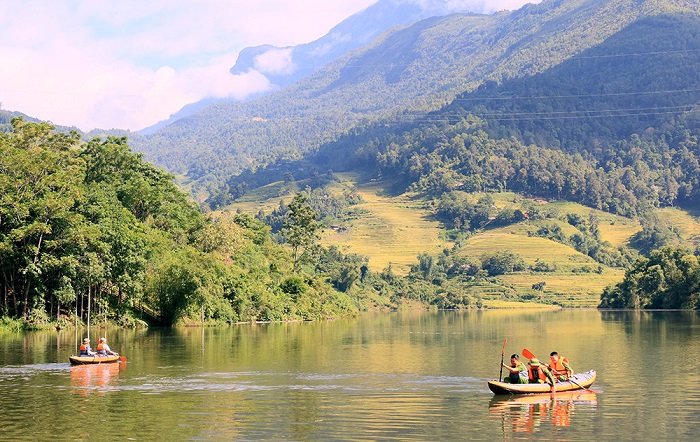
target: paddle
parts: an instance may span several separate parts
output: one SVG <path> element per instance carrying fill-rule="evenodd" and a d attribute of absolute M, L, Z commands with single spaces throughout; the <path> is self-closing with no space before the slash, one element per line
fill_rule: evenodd
<path fill-rule="evenodd" d="M 584 387 L 580 384 L 574 380 L 566 373 L 565 372 L 563 373 L 557 370 L 552 368 L 551 371 L 552 371 L 556 374 L 564 375 L 567 379 L 568 380 L 576 385 L 580 388 L 584 390 L 589 390 L 588 388 Z"/>
<path fill-rule="evenodd" d="M 522 352 L 523 356 L 527 358 L 528 359 L 537 359 L 537 357 L 530 351 L 526 348 L 524 348 Z"/>
<path fill-rule="evenodd" d="M 526 348 L 524 348 L 522 352 L 523 356 L 524 356 L 528 359 L 538 359 L 533 353 Z M 551 387 L 552 394 L 556 393 L 556 382 L 554 382 Z"/>
<path fill-rule="evenodd" d="M 127 358 L 125 356 L 121 356 L 120 354 L 119 359 L 120 361 L 124 363 L 128 362 L 127 361 Z"/>
<path fill-rule="evenodd" d="M 507 338 L 505 338 L 504 341 L 502 349 L 502 355 L 500 369 L 499 378 L 499 382 L 501 382 L 502 378 L 502 374 L 504 359 L 504 355 L 505 347 L 507 342 Z"/>
<path fill-rule="evenodd" d="M 562 373 L 557 370 L 553 369 L 551 370 L 555 372 L 556 373 L 565 375 L 567 379 L 568 380 L 576 385 L 580 388 L 584 390 L 588 389 L 582 386 L 582 385 L 575 381 L 565 373 Z M 529 359 L 537 359 L 537 357 L 530 351 L 526 348 L 524 348 L 522 352 L 523 356 L 524 356 Z"/>

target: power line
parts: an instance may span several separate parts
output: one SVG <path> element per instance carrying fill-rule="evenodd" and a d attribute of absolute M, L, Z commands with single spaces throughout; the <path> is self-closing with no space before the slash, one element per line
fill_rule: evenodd
<path fill-rule="evenodd" d="M 554 113 L 538 113 L 530 114 L 524 113 L 509 115 L 511 114 L 483 114 L 473 113 L 462 115 L 451 115 L 437 116 L 430 118 L 427 114 L 416 118 L 397 119 L 392 122 L 405 122 L 428 123 L 441 122 L 452 123 L 461 121 L 471 116 L 485 120 L 494 121 L 525 121 L 558 120 L 590 119 L 599 118 L 631 117 L 640 116 L 670 115 L 691 112 L 695 113 L 700 112 L 700 110 L 692 109 L 669 111 L 661 111 L 639 112 L 635 109 L 628 109 L 626 110 L 612 110 L 602 111 L 598 114 L 576 115 L 572 112 L 555 115 Z M 590 111 L 577 111 L 580 112 L 592 112 Z M 385 122 L 392 120 L 381 120 Z"/>
<path fill-rule="evenodd" d="M 700 52 L 700 49 L 684 49 L 682 50 L 654 51 L 646 52 L 631 53 L 621 54 L 607 54 L 584 56 L 574 56 L 569 58 L 568 60 L 584 59 L 605 58 L 613 58 L 620 57 L 637 56 L 656 55 L 660 55 L 690 53 L 695 53 Z"/>
<path fill-rule="evenodd" d="M 521 100 L 548 99 L 577 98 L 596 97 L 628 96 L 670 94 L 673 93 L 681 93 L 700 92 L 700 89 L 679 89 L 677 90 L 647 91 L 635 92 L 602 93 L 598 94 L 584 94 L 562 95 L 519 96 L 497 97 L 473 97 L 457 98 L 452 101 L 479 101 L 477 100 L 494 101 Z"/>

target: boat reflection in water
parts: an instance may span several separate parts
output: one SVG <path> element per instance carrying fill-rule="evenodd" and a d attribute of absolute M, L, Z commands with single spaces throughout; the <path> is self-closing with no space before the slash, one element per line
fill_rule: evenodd
<path fill-rule="evenodd" d="M 110 364 L 76 365 L 71 367 L 71 377 L 70 384 L 72 393 L 88 396 L 91 392 L 99 395 L 103 395 L 108 391 L 113 389 L 119 377 L 119 371 L 124 368 L 126 364 L 122 363 L 112 363 Z"/>
<path fill-rule="evenodd" d="M 509 424 L 513 433 L 533 433 L 545 422 L 550 422 L 553 427 L 569 427 L 572 415 L 576 407 L 597 407 L 597 394 L 591 390 L 580 390 L 578 391 L 557 393 L 553 395 L 543 394 L 512 396 L 495 396 L 490 400 L 489 411 L 492 418 L 502 417 L 505 432 Z"/>

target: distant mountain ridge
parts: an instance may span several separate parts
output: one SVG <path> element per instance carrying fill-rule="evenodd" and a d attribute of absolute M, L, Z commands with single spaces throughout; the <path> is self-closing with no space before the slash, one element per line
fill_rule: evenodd
<path fill-rule="evenodd" d="M 267 45 L 245 48 L 240 53 L 237 61 L 230 71 L 233 75 L 245 73 L 250 70 L 255 70 L 263 74 L 278 88 L 288 85 L 312 73 L 350 50 L 363 46 L 391 27 L 413 23 L 430 15 L 416 4 L 392 0 L 382 0 L 363 11 L 353 15 L 333 28 L 324 36 L 312 42 L 292 47 L 279 47 Z M 289 63 L 281 68 L 266 67 L 262 60 L 267 54 L 284 52 L 287 56 Z"/>
<path fill-rule="evenodd" d="M 474 90 L 486 81 L 501 82 L 507 79 L 527 76 L 542 72 L 604 41 L 642 17 L 667 12 L 698 12 L 699 4 L 684 0 L 607 0 L 546 0 L 537 5 L 527 5 L 519 10 L 491 15 L 457 14 L 426 19 L 407 27 L 387 32 L 367 46 L 350 52 L 316 73 L 270 95 L 245 103 L 218 103 L 159 131 L 136 145 L 150 159 L 174 172 L 185 174 L 198 186 L 211 189 L 221 186 L 227 177 L 255 164 L 265 164 L 280 158 L 296 158 L 349 131 L 354 125 L 383 120 L 389 125 L 440 108 L 462 93 Z"/>
<path fill-rule="evenodd" d="M 239 54 L 236 63 L 230 70 L 231 75 L 240 75 L 255 71 L 267 78 L 273 89 L 266 93 L 257 94 L 240 101 L 248 101 L 284 87 L 310 75 L 344 54 L 367 44 L 392 27 L 408 25 L 429 17 L 446 15 L 463 9 L 468 10 L 474 7 L 484 7 L 477 2 L 471 2 L 451 4 L 442 0 L 425 0 L 420 2 L 408 0 L 381 0 L 344 20 L 333 28 L 324 36 L 312 42 L 295 46 L 281 47 L 270 45 L 262 45 L 244 48 Z M 218 102 L 229 100 L 208 98 L 195 103 L 189 104 L 173 114 L 167 119 L 137 132 L 142 135 L 150 135 L 162 128 Z"/>

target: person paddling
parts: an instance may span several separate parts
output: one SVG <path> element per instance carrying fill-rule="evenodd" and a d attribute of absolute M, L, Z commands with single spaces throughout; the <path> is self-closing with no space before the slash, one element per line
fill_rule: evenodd
<path fill-rule="evenodd" d="M 96 353 L 92 351 L 90 346 L 90 342 L 89 338 L 84 338 L 82 343 L 80 347 L 80 351 L 79 356 L 94 356 Z"/>
<path fill-rule="evenodd" d="M 106 341 L 106 337 L 100 337 L 97 349 L 97 354 L 101 356 L 105 356 L 112 355 L 118 356 L 118 353 L 112 351 Z"/>
<path fill-rule="evenodd" d="M 529 361 L 528 375 L 529 383 L 549 383 L 553 388 L 556 381 L 554 377 L 550 371 L 546 367 L 542 365 L 538 359 L 534 358 Z"/>
<path fill-rule="evenodd" d="M 546 364 L 548 368 L 553 371 L 556 376 L 558 381 L 565 381 L 570 378 L 573 374 L 573 370 L 571 367 L 567 358 L 559 355 L 557 351 L 553 351 L 550 355 L 550 364 Z"/>
<path fill-rule="evenodd" d="M 505 377 L 503 381 L 507 383 L 516 384 L 528 384 L 528 370 L 524 363 L 519 360 L 519 354 L 511 354 L 510 361 L 511 365 L 509 366 L 502 362 L 502 366 L 509 370 L 509 376 Z"/>

